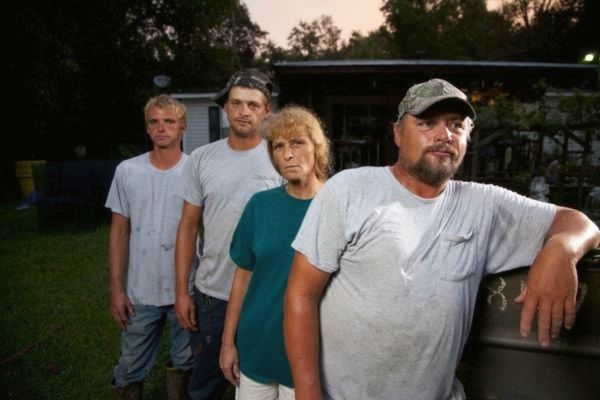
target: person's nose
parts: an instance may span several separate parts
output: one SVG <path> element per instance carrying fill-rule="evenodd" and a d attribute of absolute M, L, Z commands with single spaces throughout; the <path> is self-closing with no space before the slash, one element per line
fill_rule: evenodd
<path fill-rule="evenodd" d="M 250 115 L 250 109 L 248 105 L 246 104 L 242 104 L 240 108 L 240 114 L 245 117 L 246 117 Z"/>
<path fill-rule="evenodd" d="M 285 146 L 283 155 L 285 160 L 287 161 L 291 160 L 294 156 L 292 150 L 290 146 Z"/>
<path fill-rule="evenodd" d="M 449 143 L 451 142 L 453 137 L 453 133 L 448 126 L 448 122 L 442 120 L 437 123 L 435 134 L 437 135 L 435 137 L 436 141 L 440 141 L 442 142 Z"/>

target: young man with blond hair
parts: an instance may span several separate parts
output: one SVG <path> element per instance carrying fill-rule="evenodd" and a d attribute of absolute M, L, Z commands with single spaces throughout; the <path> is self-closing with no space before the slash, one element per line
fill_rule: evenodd
<path fill-rule="evenodd" d="M 176 186 L 188 158 L 181 150 L 181 142 L 186 126 L 186 110 L 183 104 L 170 96 L 163 94 L 149 99 L 144 110 L 147 132 L 153 144 L 153 149 L 149 152 L 122 162 L 117 167 L 106 204 L 112 210 L 112 217 L 109 241 L 109 258 L 111 301 L 111 314 L 121 329 L 121 343 L 122 353 L 114 372 L 114 396 L 119 399 L 141 399 L 144 381 L 154 364 L 158 350 L 165 319 L 170 321 L 171 359 L 166 371 L 168 399 L 172 400 L 185 398 L 188 377 L 193 364 L 189 333 L 177 323 L 174 309 L 175 293 L 174 253 L 176 232 L 184 202 L 176 194 Z M 197 261 L 192 258 L 188 267 L 193 270 Z M 127 270 L 127 288 L 123 287 L 125 270 Z"/>

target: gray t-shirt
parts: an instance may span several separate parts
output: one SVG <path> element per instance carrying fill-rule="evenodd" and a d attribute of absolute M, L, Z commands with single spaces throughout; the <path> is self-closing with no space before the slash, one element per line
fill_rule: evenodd
<path fill-rule="evenodd" d="M 196 276 L 195 285 L 201 292 L 220 299 L 228 300 L 235 266 L 229 256 L 229 250 L 232 237 L 242 212 L 250 197 L 256 192 L 280 186 L 283 182 L 282 178 L 275 170 L 269 159 L 266 141 L 262 141 L 260 145 L 245 151 L 236 151 L 230 148 L 226 138 L 193 150 L 180 182 L 179 194 L 185 201 L 203 208 L 204 241 L 200 263 Z"/>
<path fill-rule="evenodd" d="M 188 156 L 184 154 L 176 165 L 167 170 L 156 169 L 151 163 L 149 157 L 150 153 L 146 153 L 124 161 L 117 166 L 106 203 L 112 211 L 130 219 L 129 260 L 127 274 L 127 293 L 133 304 L 138 304 L 160 306 L 173 304 L 175 299 L 174 250 L 177 230 L 182 211 L 183 201 L 176 194 L 176 188 Z M 195 259 L 194 270 L 197 264 Z"/>
<path fill-rule="evenodd" d="M 424 200 L 407 191 L 394 177 L 388 167 L 367 167 L 341 172 L 328 181 L 314 199 L 292 246 L 307 257 L 317 268 L 333 274 L 325 291 L 320 307 L 321 341 L 321 369 L 325 399 L 464 399 L 462 387 L 455 377 L 455 370 L 470 329 L 477 290 L 483 275 L 531 264 L 539 251 L 555 214 L 555 207 L 491 185 L 451 181 L 438 199 Z M 414 233 L 413 228 L 420 223 L 423 227 Z M 416 244 L 406 246 L 403 242 L 416 242 Z"/>

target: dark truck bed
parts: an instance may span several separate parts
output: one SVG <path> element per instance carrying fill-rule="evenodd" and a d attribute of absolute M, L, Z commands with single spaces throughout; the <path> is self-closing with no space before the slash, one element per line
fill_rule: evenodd
<path fill-rule="evenodd" d="M 532 332 L 529 338 L 522 338 L 519 333 L 521 305 L 512 302 L 520 291 L 529 269 L 525 268 L 501 274 L 488 276 L 481 285 L 471 334 L 458 369 L 458 375 L 464 385 L 469 399 L 480 400 L 487 399 L 592 400 L 600 400 L 600 250 L 594 250 L 586 255 L 578 264 L 579 280 L 577 322 L 570 331 L 563 330 L 559 338 L 553 340 L 548 348 L 542 349 L 537 342 L 537 331 Z"/>

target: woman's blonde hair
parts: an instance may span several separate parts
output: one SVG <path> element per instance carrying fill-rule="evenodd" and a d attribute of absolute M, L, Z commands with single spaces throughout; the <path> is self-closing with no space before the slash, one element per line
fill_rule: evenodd
<path fill-rule="evenodd" d="M 330 142 L 324 131 L 322 122 L 313 112 L 306 108 L 295 105 L 288 105 L 271 117 L 266 125 L 264 136 L 268 142 L 268 150 L 271 161 L 277 171 L 281 173 L 273 158 L 273 142 L 276 138 L 281 137 L 288 139 L 302 133 L 306 134 L 314 145 L 315 159 L 315 175 L 320 181 L 324 181 L 329 177 L 331 170 Z"/>

